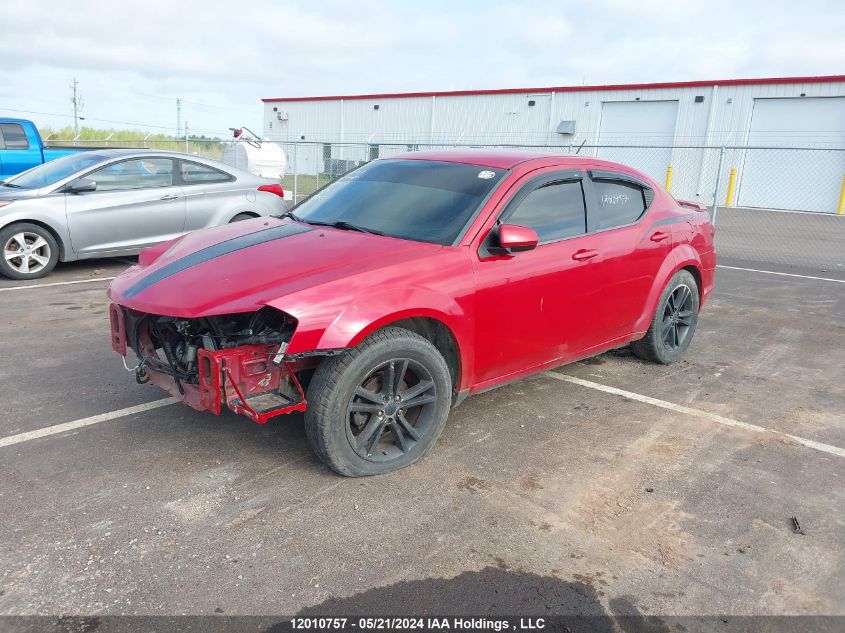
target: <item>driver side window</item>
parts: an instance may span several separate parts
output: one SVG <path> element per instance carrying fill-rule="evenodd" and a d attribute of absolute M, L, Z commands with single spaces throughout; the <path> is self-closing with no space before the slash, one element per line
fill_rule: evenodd
<path fill-rule="evenodd" d="M 581 181 L 555 181 L 543 185 L 530 192 L 507 217 L 506 223 L 530 227 L 537 232 L 540 244 L 557 241 L 566 238 L 586 234 L 586 212 Z"/>

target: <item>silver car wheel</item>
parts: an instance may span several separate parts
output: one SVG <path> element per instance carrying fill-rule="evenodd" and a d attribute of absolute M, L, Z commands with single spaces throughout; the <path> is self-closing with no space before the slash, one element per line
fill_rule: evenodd
<path fill-rule="evenodd" d="M 13 235 L 7 240 L 3 248 L 3 255 L 8 265 L 17 272 L 24 274 L 31 274 L 39 272 L 49 263 L 51 256 L 50 246 L 46 240 L 38 234 L 24 231 Z"/>

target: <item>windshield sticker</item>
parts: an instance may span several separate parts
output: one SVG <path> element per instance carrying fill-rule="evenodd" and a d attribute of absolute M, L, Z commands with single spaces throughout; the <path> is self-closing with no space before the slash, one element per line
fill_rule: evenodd
<path fill-rule="evenodd" d="M 495 177 L 495 172 L 487 170 L 486 170 L 479 172 L 478 177 L 480 179 L 491 179 Z"/>

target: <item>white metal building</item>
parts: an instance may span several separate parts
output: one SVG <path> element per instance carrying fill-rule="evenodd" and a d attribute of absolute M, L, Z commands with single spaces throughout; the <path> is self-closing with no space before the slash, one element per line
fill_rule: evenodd
<path fill-rule="evenodd" d="M 691 82 L 312 97 L 264 98 L 264 137 L 277 142 L 325 143 L 321 154 L 310 168 L 311 173 L 326 169 L 326 160 L 340 159 L 358 161 L 399 151 L 413 145 L 514 145 L 576 147 L 585 144 L 583 153 L 635 165 L 662 183 L 669 165 L 673 165 L 673 193 L 682 197 L 705 200 L 713 194 L 718 151 L 699 148 L 729 146 L 724 163 L 738 172 L 736 205 L 820 211 L 834 211 L 845 171 L 845 152 L 766 150 L 750 148 L 845 148 L 845 74 L 836 76 L 702 81 Z M 367 144 L 357 148 L 343 147 L 345 143 Z M 798 183 L 796 176 L 798 166 L 805 177 Z"/>

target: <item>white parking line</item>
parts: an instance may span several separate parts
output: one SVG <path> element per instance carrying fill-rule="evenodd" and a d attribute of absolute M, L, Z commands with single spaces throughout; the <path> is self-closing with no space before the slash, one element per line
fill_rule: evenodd
<path fill-rule="evenodd" d="M 804 446 L 823 452 L 845 458 L 845 449 L 759 426 L 730 418 L 621 389 L 552 371 L 542 374 L 543 376 L 627 398 L 664 409 L 709 420 L 727 426 L 744 429 L 751 432 L 772 434 L 787 438 Z M 180 400 L 170 397 L 159 400 L 51 426 L 10 436 L 0 438 L 0 448 L 54 435 L 170 405 Z"/>
<path fill-rule="evenodd" d="M 765 270 L 745 268 L 721 265 L 717 265 L 716 268 L 753 272 L 776 275 L 814 280 L 828 281 L 840 283 L 845 283 L 845 280 L 796 274 L 787 273 Z"/>
<path fill-rule="evenodd" d="M 0 438 L 0 448 L 58 434 L 107 421 L 162 407 L 178 402 L 178 399 L 171 397 L 118 410 L 84 418 L 14 435 Z"/>
<path fill-rule="evenodd" d="M 102 277 L 80 280 L 60 282 L 55 282 L 40 284 L 5 287 L 0 288 L 0 292 L 19 290 L 23 290 L 48 287 L 69 285 L 114 280 L 114 275 L 109 277 Z"/>
<path fill-rule="evenodd" d="M 774 430 L 685 406 L 676 404 L 636 393 L 567 375 L 554 372 L 545 372 L 544 376 L 627 398 L 654 406 L 684 414 L 706 419 L 727 426 L 741 428 L 748 431 L 772 434 L 789 439 L 802 445 L 827 453 L 841 457 L 845 457 L 845 449 Z"/>

